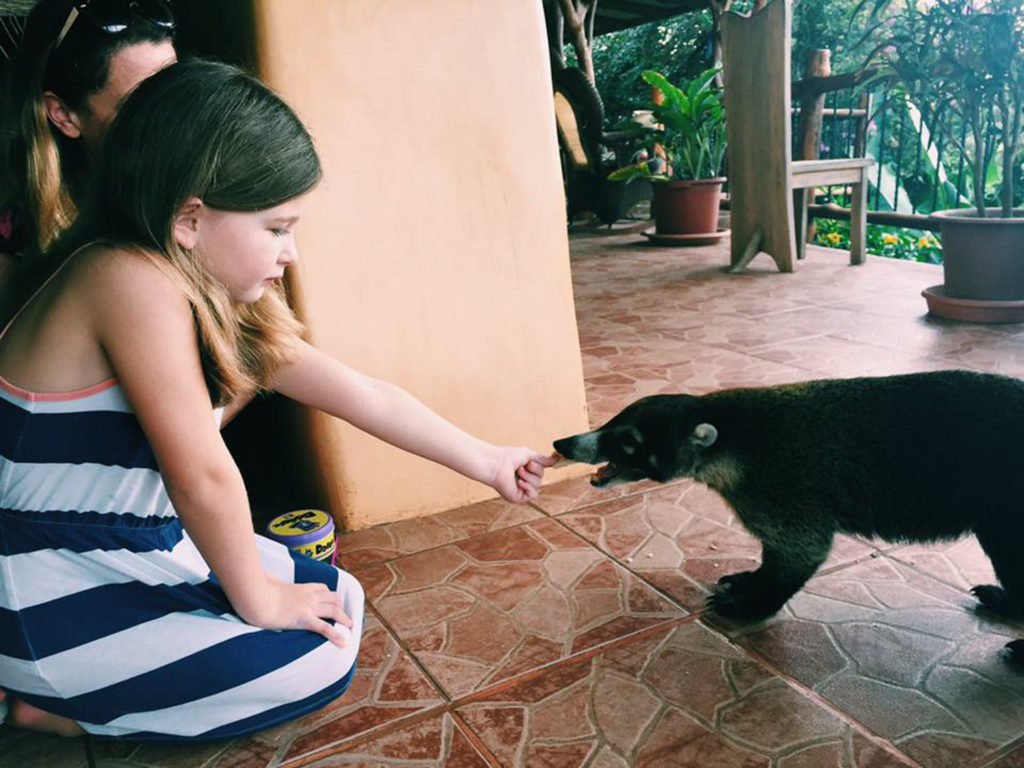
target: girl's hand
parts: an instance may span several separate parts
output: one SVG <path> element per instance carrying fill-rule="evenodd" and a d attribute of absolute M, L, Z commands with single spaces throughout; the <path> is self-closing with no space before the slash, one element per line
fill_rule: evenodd
<path fill-rule="evenodd" d="M 527 448 L 513 447 L 498 447 L 495 456 L 496 468 L 491 486 L 496 489 L 505 500 L 516 503 L 534 500 L 538 495 L 544 470 L 554 465 L 558 459 L 557 455 L 545 456 Z"/>
<path fill-rule="evenodd" d="M 240 614 L 247 623 L 266 629 L 304 629 L 320 634 L 341 648 L 347 646 L 346 634 L 340 630 L 339 625 L 351 629 L 352 621 L 342 609 L 342 597 L 322 583 L 293 584 L 283 582 L 272 574 L 267 573 L 267 589 L 259 607 L 247 613 L 252 615 Z M 336 625 L 329 624 L 326 618 L 335 621 Z"/>

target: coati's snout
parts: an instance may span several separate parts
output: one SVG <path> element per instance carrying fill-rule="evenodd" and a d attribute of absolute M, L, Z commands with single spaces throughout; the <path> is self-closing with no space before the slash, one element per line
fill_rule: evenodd
<path fill-rule="evenodd" d="M 602 465 L 591 478 L 591 485 L 605 487 L 646 479 L 662 482 L 689 475 L 697 462 L 697 453 L 712 445 L 717 438 L 717 430 L 710 424 L 702 423 L 690 430 L 680 431 L 677 423 L 665 418 L 664 409 L 666 402 L 661 398 L 645 398 L 629 406 L 599 429 L 554 441 L 554 448 L 563 457 L 576 461 Z"/>

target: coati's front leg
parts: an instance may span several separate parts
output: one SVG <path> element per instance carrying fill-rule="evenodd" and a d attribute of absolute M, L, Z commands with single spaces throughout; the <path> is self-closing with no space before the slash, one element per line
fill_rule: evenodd
<path fill-rule="evenodd" d="M 1021 542 L 1024 535 L 1024 522 L 1020 516 L 1008 515 L 995 517 L 996 523 L 987 522 L 978 526 L 975 531 L 980 544 L 991 560 L 997 577 L 1001 585 L 977 585 L 971 591 L 988 610 L 1011 619 L 1024 619 L 1024 561 L 1021 557 Z M 1014 662 L 1024 665 L 1024 640 L 1015 640 L 1006 645 L 1009 657 Z"/>
<path fill-rule="evenodd" d="M 831 548 L 833 537 L 831 530 L 826 532 L 775 528 L 769 537 L 762 538 L 762 565 L 756 570 L 722 576 L 708 602 L 708 607 L 716 614 L 739 621 L 755 621 L 764 619 L 776 613 L 806 582 L 826 559 Z"/>
<path fill-rule="evenodd" d="M 988 523 L 977 526 L 976 533 L 979 543 L 989 557 L 1001 586 L 991 585 L 981 585 L 973 587 L 972 592 L 987 609 L 1012 619 L 1024 619 L 1024 560 L 1021 556 L 1021 542 L 1024 535 L 1024 520 L 1017 522 L 1014 517 L 1007 515 L 997 524 Z"/>

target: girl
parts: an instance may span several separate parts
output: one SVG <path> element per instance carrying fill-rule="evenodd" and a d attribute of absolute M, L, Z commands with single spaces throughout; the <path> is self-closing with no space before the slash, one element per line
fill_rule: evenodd
<path fill-rule="evenodd" d="M 28 16 L 23 37 L 11 66 L 11 74 L 4 104 L 4 125 L 0 135 L 0 278 L 13 264 L 16 253 L 43 251 L 74 219 L 100 143 L 123 98 L 146 77 L 176 59 L 173 38 L 176 24 L 169 5 L 163 0 L 40 0 Z"/>
<path fill-rule="evenodd" d="M 273 389 L 351 422 L 374 435 L 492 486 L 507 500 L 534 499 L 544 471 L 554 460 L 527 449 L 492 446 L 457 429 L 399 388 L 358 373 L 304 343 L 278 285 L 284 270 L 297 259 L 294 237 L 306 197 L 322 173 L 310 138 L 296 116 L 264 86 L 230 66 L 195 61 L 172 65 L 138 86 L 110 130 L 91 199 L 77 223 L 53 251 L 54 270 L 0 337 L 0 682 L 14 724 L 62 733 L 143 738 L 227 738 L 256 731 L 309 712 L 341 694 L 351 679 L 362 626 L 363 592 L 354 578 L 339 570 L 299 556 L 252 533 L 244 486 L 220 438 L 213 409 L 257 387 Z"/>

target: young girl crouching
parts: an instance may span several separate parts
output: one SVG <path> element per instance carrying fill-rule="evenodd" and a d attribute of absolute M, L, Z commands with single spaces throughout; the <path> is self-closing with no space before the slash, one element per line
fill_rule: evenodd
<path fill-rule="evenodd" d="M 78 221 L 50 253 L 48 273 L 22 294 L 22 309 L 0 336 L 0 684 L 12 724 L 60 733 L 143 739 L 221 739 L 258 731 L 317 709 L 343 693 L 353 676 L 363 621 L 363 591 L 354 577 L 253 534 L 243 481 L 218 432 L 219 416 L 260 389 L 272 389 L 351 422 L 372 434 L 490 485 L 511 502 L 533 499 L 551 459 L 529 449 L 493 446 L 458 429 L 402 390 L 354 371 L 304 342 L 279 285 L 285 269 L 296 261 L 295 228 L 322 171 L 310 137 L 291 109 L 258 81 L 225 64 L 192 62 L 172 65 L 147 80 L 129 97 L 107 136 L 92 193 Z"/>

